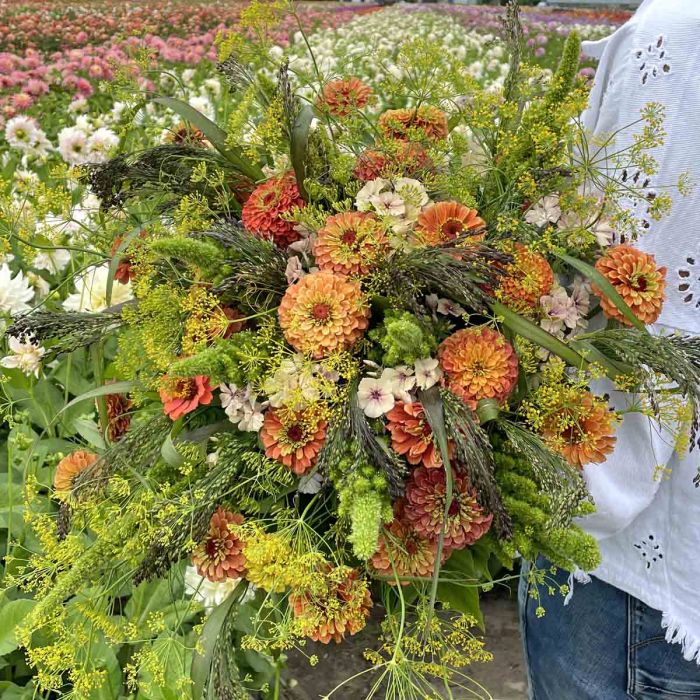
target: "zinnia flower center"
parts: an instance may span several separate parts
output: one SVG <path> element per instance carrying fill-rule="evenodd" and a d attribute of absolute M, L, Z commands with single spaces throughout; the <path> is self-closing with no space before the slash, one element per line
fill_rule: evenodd
<path fill-rule="evenodd" d="M 194 395 L 196 388 L 195 382 L 190 379 L 178 379 L 173 388 L 173 396 L 180 398 L 187 399 L 191 398 Z"/>
<path fill-rule="evenodd" d="M 463 229 L 463 225 L 461 221 L 453 219 L 447 221 L 442 225 L 441 230 L 444 235 L 450 238 L 454 238 L 461 233 Z"/>
<path fill-rule="evenodd" d="M 355 243 L 357 239 L 357 235 L 356 231 L 352 229 L 347 229 L 343 234 L 341 238 L 342 243 L 346 245 L 351 246 Z"/>
<path fill-rule="evenodd" d="M 287 431 L 287 435 L 288 439 L 292 442 L 299 442 L 302 440 L 304 432 L 302 427 L 297 424 L 293 424 Z"/>
<path fill-rule="evenodd" d="M 448 513 L 450 517 L 454 517 L 454 516 L 458 515 L 460 508 L 459 502 L 457 498 L 453 498 L 453 499 L 449 507 Z"/>
<path fill-rule="evenodd" d="M 327 303 L 319 302 L 314 305 L 312 311 L 312 315 L 315 320 L 320 321 L 324 321 L 328 320 L 331 312 L 331 306 Z"/>
<path fill-rule="evenodd" d="M 642 275 L 632 280 L 632 286 L 635 290 L 643 292 L 647 290 L 648 286 L 648 282 L 645 276 Z"/>
<path fill-rule="evenodd" d="M 564 440 L 567 444 L 579 444 L 582 440 L 584 432 L 579 425 L 573 425 L 562 431 L 561 435 Z"/>
<path fill-rule="evenodd" d="M 225 548 L 222 540 L 218 539 L 210 539 L 206 542 L 205 547 L 206 553 L 209 558 L 213 560 L 222 557 Z"/>

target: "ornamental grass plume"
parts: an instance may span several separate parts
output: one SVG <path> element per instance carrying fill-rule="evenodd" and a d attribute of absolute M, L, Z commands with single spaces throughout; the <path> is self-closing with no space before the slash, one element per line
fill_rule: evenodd
<path fill-rule="evenodd" d="M 494 516 L 486 513 L 477 501 L 475 492 L 466 476 L 452 470 L 453 486 L 453 498 L 449 508 L 447 523 L 443 528 L 446 503 L 446 477 L 444 469 L 428 469 L 420 467 L 413 471 L 406 485 L 404 512 L 407 520 L 419 536 L 437 542 L 444 528 L 445 534 L 444 547 L 449 550 L 463 549 L 480 539 L 490 528 Z"/>
<path fill-rule="evenodd" d="M 230 578 L 238 579 L 244 576 L 246 569 L 246 561 L 243 551 L 245 545 L 236 530 L 236 526 L 241 526 L 244 522 L 243 515 L 234 513 L 219 507 L 212 515 L 208 531 L 205 537 L 194 550 L 192 554 L 192 561 L 199 575 L 204 577 L 213 582 L 220 582 Z"/>
<path fill-rule="evenodd" d="M 611 283 L 639 320 L 646 324 L 654 323 L 660 315 L 665 295 L 666 277 L 666 267 L 657 267 L 654 256 L 638 250 L 627 244 L 623 244 L 611 248 L 596 262 L 596 269 Z M 601 306 L 606 316 L 628 326 L 632 325 L 611 300 L 594 283 L 593 290 L 600 298 Z"/>
<path fill-rule="evenodd" d="M 53 484 L 57 497 L 64 499 L 69 495 L 72 489 L 75 478 L 82 472 L 96 462 L 98 456 L 90 451 L 78 450 L 61 459 L 58 464 L 55 471 Z"/>
<path fill-rule="evenodd" d="M 540 304 L 540 299 L 551 292 L 554 282 L 554 273 L 548 261 L 541 255 L 518 243 L 515 247 L 513 261 L 506 266 L 495 293 L 497 299 L 519 313 L 527 315 L 532 313 Z"/>
<path fill-rule="evenodd" d="M 445 385 L 474 410 L 479 400 L 489 398 L 501 402 L 509 396 L 517 380 L 518 374 L 518 360 L 514 349 L 502 334 L 486 326 L 461 329 L 444 340 L 438 350 L 438 359 L 445 375 Z"/>
<path fill-rule="evenodd" d="M 435 541 L 419 535 L 404 514 L 404 501 L 396 501 L 394 509 L 394 520 L 384 528 L 380 535 L 377 550 L 370 560 L 370 565 L 377 574 L 388 577 L 388 582 L 391 586 L 396 584 L 395 577 L 401 579 L 415 577 L 429 577 L 433 574 L 437 550 L 437 546 Z M 410 581 L 402 580 L 401 585 L 408 585 Z"/>
<path fill-rule="evenodd" d="M 372 607 L 372 600 L 367 583 L 356 570 L 346 566 L 332 567 L 328 565 L 316 576 L 317 580 L 310 590 L 290 593 L 289 601 L 294 617 L 295 626 L 301 634 L 321 643 L 328 644 L 332 640 L 339 644 L 347 634 L 354 635 L 366 626 Z"/>
<path fill-rule="evenodd" d="M 327 424 L 313 408 L 299 411 L 281 409 L 277 410 L 271 409 L 266 413 L 260 435 L 267 457 L 277 460 L 289 468 L 297 475 L 303 475 L 314 467 L 325 439 Z"/>
<path fill-rule="evenodd" d="M 330 81 L 324 85 L 317 103 L 321 109 L 327 109 L 330 114 L 339 118 L 343 118 L 365 107 L 369 102 L 372 96 L 372 89 L 358 78 L 354 76 Z"/>
<path fill-rule="evenodd" d="M 419 216 L 416 223 L 415 236 L 418 243 L 427 246 L 436 246 L 446 243 L 472 231 L 473 235 L 467 237 L 460 245 L 466 245 L 481 241 L 484 237 L 483 229 L 485 225 L 484 220 L 478 216 L 478 212 L 454 201 L 441 201 L 428 206 Z"/>
<path fill-rule="evenodd" d="M 448 124 L 446 114 L 439 109 L 430 105 L 422 105 L 416 108 L 408 108 L 388 110 L 381 115 L 378 122 L 379 129 L 386 138 L 402 140 L 418 140 L 439 141 L 446 138 L 448 134 Z"/>
<path fill-rule="evenodd" d="M 407 403 L 399 400 L 387 414 L 387 429 L 391 435 L 391 445 L 394 450 L 405 457 L 410 465 L 422 465 L 429 469 L 441 467 L 443 464 L 439 450 L 435 444 L 433 432 L 427 420 L 423 406 L 420 402 Z M 448 446 L 452 457 L 454 446 L 451 442 Z"/>
<path fill-rule="evenodd" d="M 254 235 L 264 239 L 273 241 L 279 248 L 285 249 L 291 244 L 301 239 L 301 235 L 296 229 L 294 221 L 285 220 L 284 215 L 288 214 L 296 207 L 303 208 L 306 204 L 298 189 L 294 172 L 288 172 L 280 176 L 274 177 L 259 185 L 254 190 L 243 206 L 242 213 L 242 221 L 247 230 Z"/>
<path fill-rule="evenodd" d="M 368 326 L 369 310 L 359 284 L 343 276 L 330 272 L 319 272 L 306 275 L 297 283 L 287 289 L 279 307 L 279 321 L 287 342 L 301 352 L 309 353 L 316 359 L 321 359 L 334 352 L 349 349 L 364 333 Z"/>
<path fill-rule="evenodd" d="M 388 253 L 388 242 L 384 228 L 379 219 L 372 214 L 363 212 L 345 212 L 328 217 L 324 225 L 318 232 L 314 246 L 314 255 L 317 266 L 322 270 L 348 275 L 365 275 Z"/>
<path fill-rule="evenodd" d="M 182 378 L 165 375 L 161 380 L 163 385 L 159 392 L 165 414 L 173 420 L 177 419 L 195 410 L 198 406 L 210 404 L 213 398 L 213 392 L 208 377 L 203 375 Z"/>

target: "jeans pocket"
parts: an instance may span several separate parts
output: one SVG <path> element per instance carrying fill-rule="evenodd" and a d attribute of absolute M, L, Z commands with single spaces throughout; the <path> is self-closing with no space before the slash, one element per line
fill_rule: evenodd
<path fill-rule="evenodd" d="M 661 625 L 662 614 L 630 596 L 628 600 L 628 695 L 636 700 L 700 700 L 700 665 L 683 659 L 681 645 L 666 643 L 664 631 Z"/>

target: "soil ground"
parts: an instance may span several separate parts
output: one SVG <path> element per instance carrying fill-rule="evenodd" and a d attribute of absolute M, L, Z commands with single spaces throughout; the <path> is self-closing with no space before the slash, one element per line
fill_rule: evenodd
<path fill-rule="evenodd" d="M 468 674 L 489 692 L 483 695 L 483 700 L 526 700 L 527 694 L 524 665 L 518 628 L 517 597 L 515 591 L 500 589 L 483 596 L 482 605 L 486 627 L 487 648 L 494 654 L 494 662 L 468 667 Z M 340 648 L 311 643 L 304 651 L 310 655 L 317 654 L 320 663 L 311 668 L 306 660 L 298 656 L 290 660 L 290 671 L 298 684 L 295 696 L 310 700 L 321 698 L 342 681 L 368 668 L 368 664 L 363 658 L 363 651 L 371 646 L 376 636 L 376 621 L 358 635 L 345 640 Z M 335 691 L 330 700 L 364 700 L 371 683 L 369 673 Z M 455 693 L 456 700 L 467 700 L 462 695 Z M 383 695 L 376 695 L 374 700 L 383 700 Z"/>

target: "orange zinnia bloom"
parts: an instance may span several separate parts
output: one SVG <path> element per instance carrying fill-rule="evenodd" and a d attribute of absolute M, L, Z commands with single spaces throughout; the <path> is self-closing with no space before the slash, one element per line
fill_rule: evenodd
<path fill-rule="evenodd" d="M 271 409 L 266 413 L 260 435 L 267 456 L 280 462 L 291 469 L 296 475 L 302 475 L 309 471 L 314 466 L 325 439 L 327 423 L 310 411 L 300 411 L 296 412 Z"/>
<path fill-rule="evenodd" d="M 93 464 L 99 457 L 92 452 L 79 450 L 72 453 L 61 459 L 56 468 L 54 476 L 54 488 L 60 498 L 68 495 L 72 488 L 75 477 Z"/>
<path fill-rule="evenodd" d="M 394 519 L 380 534 L 377 552 L 370 558 L 370 566 L 380 575 L 390 577 L 396 575 L 400 578 L 407 577 L 427 577 L 433 575 L 437 549 L 435 541 L 419 536 L 404 515 L 404 505 L 402 501 L 397 501 L 394 510 Z M 395 580 L 389 579 L 388 584 L 395 585 Z M 410 581 L 402 581 L 401 585 L 408 585 Z"/>
<path fill-rule="evenodd" d="M 209 382 L 209 378 L 203 375 L 184 378 L 171 378 L 166 376 L 161 379 L 167 385 L 159 391 L 160 397 L 164 407 L 164 411 L 172 420 L 176 420 L 182 416 L 193 411 L 200 405 L 209 405 L 213 398 L 212 388 Z"/>
<path fill-rule="evenodd" d="M 437 542 L 443 529 L 445 530 L 444 546 L 450 550 L 462 549 L 472 544 L 482 537 L 491 527 L 492 515 L 486 514 L 477 501 L 475 492 L 469 484 L 467 477 L 453 471 L 453 498 L 449 510 L 446 528 L 443 527 L 446 493 L 446 475 L 444 469 L 427 469 L 420 467 L 413 471 L 406 485 L 405 502 L 405 515 L 418 535 Z"/>
<path fill-rule="evenodd" d="M 272 178 L 256 187 L 243 206 L 242 213 L 242 221 L 247 230 L 258 237 L 274 241 L 278 247 L 285 249 L 292 243 L 299 240 L 301 236 L 299 232 L 295 230 L 295 223 L 281 218 L 285 214 L 290 212 L 296 207 L 304 207 L 305 203 L 298 190 L 295 176 L 293 172 L 288 172 L 281 176 Z"/>
<path fill-rule="evenodd" d="M 445 113 L 433 106 L 427 105 L 422 105 L 417 108 L 411 108 L 387 110 L 380 116 L 378 124 L 380 129 L 385 136 L 390 139 L 409 140 L 415 136 L 422 137 L 431 141 L 440 141 L 448 136 L 448 122 Z"/>
<path fill-rule="evenodd" d="M 530 312 L 539 306 L 541 297 L 549 294 L 554 283 L 554 273 L 549 263 L 542 255 L 530 250 L 521 244 L 516 244 L 513 256 L 513 262 L 507 265 L 501 277 L 496 292 L 496 297 L 506 305 L 523 314 Z"/>
<path fill-rule="evenodd" d="M 485 233 L 479 230 L 484 228 L 486 222 L 478 216 L 478 212 L 457 202 L 437 202 L 427 207 L 418 217 L 415 230 L 417 242 L 426 246 L 437 246 L 448 242 L 470 231 L 475 231 L 474 235 L 468 237 L 464 243 L 475 243 L 483 239 Z"/>
<path fill-rule="evenodd" d="M 325 84 L 318 102 L 321 108 L 325 107 L 334 116 L 340 118 L 345 117 L 367 105 L 372 94 L 372 89 L 355 76 L 331 81 Z"/>
<path fill-rule="evenodd" d="M 314 248 L 314 254 L 316 263 L 320 269 L 348 275 L 364 275 L 371 269 L 388 247 L 386 235 L 381 223 L 374 214 L 350 211 L 330 216 L 324 225 L 318 232 Z"/>
<path fill-rule="evenodd" d="M 615 288 L 639 320 L 646 324 L 654 323 L 660 315 L 664 299 L 666 267 L 657 267 L 654 256 L 638 250 L 627 244 L 622 244 L 609 249 L 605 255 L 597 261 L 596 268 Z M 593 290 L 600 298 L 601 306 L 606 316 L 629 326 L 631 322 L 622 314 L 614 303 L 608 299 L 602 291 L 593 284 Z"/>
<path fill-rule="evenodd" d="M 398 401 L 393 409 L 387 413 L 387 428 L 391 434 L 392 440 L 392 447 L 397 453 L 405 456 L 409 464 L 414 465 L 422 464 L 428 468 L 437 468 L 443 465 L 439 450 L 434 443 L 433 432 L 425 416 L 423 406 L 419 402 L 409 403 Z M 450 443 L 449 448 L 452 454 L 454 445 Z"/>
<path fill-rule="evenodd" d="M 339 644 L 347 634 L 353 635 L 363 629 L 370 614 L 372 606 L 372 600 L 366 581 L 362 580 L 357 571 L 348 567 L 337 567 L 333 569 L 329 565 L 326 572 L 319 573 L 319 584 L 312 592 L 292 593 L 288 598 L 295 620 L 304 634 L 313 640 L 326 644 L 332 640 Z M 320 591 L 320 581 L 326 581 L 326 591 Z M 341 575 L 332 577 L 333 572 Z"/>
<path fill-rule="evenodd" d="M 306 275 L 297 283 L 288 288 L 279 306 L 279 320 L 286 339 L 297 350 L 310 354 L 318 360 L 336 351 L 347 350 L 362 336 L 368 326 L 369 309 L 358 283 L 334 272 L 323 271 Z"/>
<path fill-rule="evenodd" d="M 614 435 L 615 415 L 604 400 L 596 397 L 590 392 L 584 392 L 578 396 L 578 405 L 564 407 L 550 418 L 545 420 L 542 433 L 548 444 L 574 466 L 580 468 L 589 463 L 602 463 L 613 450 L 616 440 Z"/>
<path fill-rule="evenodd" d="M 444 340 L 438 350 L 438 358 L 445 375 L 447 387 L 474 410 L 480 399 L 492 398 L 500 402 L 507 398 L 515 385 L 518 375 L 518 360 L 515 352 L 510 344 L 502 334 L 485 326 L 459 330 Z"/>
<path fill-rule="evenodd" d="M 245 518 L 240 514 L 235 514 L 220 507 L 212 515 L 207 534 L 203 541 L 193 551 L 192 560 L 197 569 L 198 574 L 214 582 L 224 581 L 228 578 L 241 578 L 245 573 L 245 557 L 243 553 L 244 543 L 235 532 L 235 526 L 243 524 Z"/>

